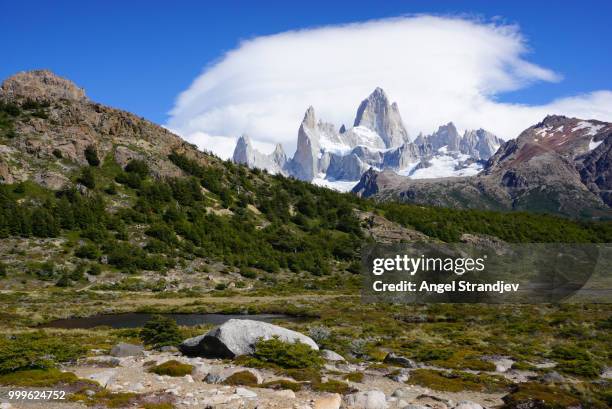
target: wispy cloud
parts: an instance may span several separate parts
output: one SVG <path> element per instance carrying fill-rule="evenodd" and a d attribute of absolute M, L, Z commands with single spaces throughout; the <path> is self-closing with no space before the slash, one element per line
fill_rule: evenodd
<path fill-rule="evenodd" d="M 432 132 L 439 125 L 452 120 L 461 128 L 486 128 L 506 139 L 511 138 L 549 113 L 555 113 L 592 118 L 612 119 L 612 92 L 604 91 L 569 97 L 538 106 L 502 103 L 496 101 L 500 93 L 520 89 L 539 81 L 554 82 L 562 80 L 561 74 L 527 61 L 528 47 L 517 26 L 456 17 L 412 16 L 399 18 L 286 32 L 245 41 L 209 67 L 178 97 L 167 126 L 177 131 L 189 140 L 224 157 L 231 155 L 235 138 L 246 131 L 265 150 L 271 151 L 274 143 L 282 142 L 289 154 L 293 153 L 299 123 L 307 107 L 313 104 L 319 117 L 337 124 L 351 125 L 359 102 L 378 86 L 386 90 L 392 100 L 397 101 L 406 126 L 412 134 Z"/>

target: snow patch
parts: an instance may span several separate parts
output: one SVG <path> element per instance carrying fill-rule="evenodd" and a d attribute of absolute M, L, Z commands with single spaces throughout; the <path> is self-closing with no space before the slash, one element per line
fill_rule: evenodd
<path fill-rule="evenodd" d="M 596 135 L 604 126 L 605 125 L 596 125 L 591 123 L 587 121 L 581 121 L 572 129 L 572 133 L 573 132 L 584 129 L 588 129 L 588 130 L 585 134 L 585 135 L 592 136 Z"/>
<path fill-rule="evenodd" d="M 481 171 L 483 167 L 481 163 L 475 162 L 461 168 L 457 168 L 460 164 L 470 157 L 467 155 L 459 155 L 455 156 L 445 155 L 440 156 L 436 156 L 430 159 L 431 166 L 414 170 L 409 176 L 411 179 L 424 179 L 448 177 L 472 176 L 477 174 Z"/>
<path fill-rule="evenodd" d="M 603 140 L 595 142 L 596 141 L 591 140 L 589 143 L 589 151 L 591 151 L 595 149 L 604 142 L 603 141 Z"/>
<path fill-rule="evenodd" d="M 324 187 L 341 192 L 347 192 L 351 190 L 360 180 L 351 181 L 341 180 L 333 180 L 325 179 L 323 174 L 321 174 L 312 180 L 312 183 L 318 186 Z"/>

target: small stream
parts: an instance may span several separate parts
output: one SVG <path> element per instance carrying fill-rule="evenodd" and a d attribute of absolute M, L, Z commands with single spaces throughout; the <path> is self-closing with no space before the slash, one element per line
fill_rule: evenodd
<path fill-rule="evenodd" d="M 219 325 L 231 319 L 247 319 L 266 322 L 282 321 L 287 322 L 304 322 L 311 319 L 307 317 L 292 316 L 284 314 L 254 314 L 250 315 L 240 314 L 189 313 L 185 314 L 173 314 L 127 313 L 122 313 L 118 314 L 102 314 L 86 317 L 60 319 L 49 322 L 40 326 L 46 328 L 85 329 L 101 326 L 105 326 L 117 329 L 120 328 L 134 328 L 141 327 L 150 319 L 152 315 L 160 315 L 174 319 L 180 326 L 194 326 L 202 324 L 208 324 Z"/>

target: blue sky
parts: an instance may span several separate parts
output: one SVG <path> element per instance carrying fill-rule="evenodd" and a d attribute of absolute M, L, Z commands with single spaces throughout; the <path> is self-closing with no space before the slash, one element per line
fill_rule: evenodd
<path fill-rule="evenodd" d="M 398 16 L 411 13 L 462 14 L 481 16 L 488 19 L 498 16 L 508 23 L 518 24 L 532 51 L 528 57 L 529 61 L 560 73 L 564 79 L 557 83 L 539 82 L 529 87 L 495 96 L 502 101 L 541 104 L 556 98 L 602 89 L 612 89 L 612 77 L 609 73 L 612 65 L 612 3 L 608 1 L 384 1 L 380 2 L 364 1 L 254 2 L 248 1 L 196 2 L 116 1 L 57 1 L 23 2 L 0 0 L 0 33 L 4 39 L 0 77 L 4 78 L 17 71 L 38 68 L 48 68 L 73 80 L 85 88 L 92 99 L 131 111 L 159 123 L 165 122 L 178 94 L 189 86 L 206 65 L 218 60 L 226 51 L 236 47 L 241 40 L 296 29 Z"/>

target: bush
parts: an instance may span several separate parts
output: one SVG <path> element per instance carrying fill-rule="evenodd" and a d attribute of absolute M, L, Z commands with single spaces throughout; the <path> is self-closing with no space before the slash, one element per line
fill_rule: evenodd
<path fill-rule="evenodd" d="M 91 189 L 95 188 L 96 183 L 94 174 L 91 168 L 83 168 L 81 175 L 77 178 L 77 182 Z"/>
<path fill-rule="evenodd" d="M 0 337 L 0 374 L 5 373 L 28 369 L 47 369 L 55 367 L 57 363 L 73 361 L 82 356 L 86 353 L 86 349 L 78 343 L 72 342 L 68 342 L 60 337 L 54 337 L 43 331 L 38 332 L 19 334 L 10 337 L 4 336 Z"/>
<path fill-rule="evenodd" d="M 139 335 L 143 342 L 148 345 L 151 345 L 157 348 L 164 346 L 176 346 L 183 340 L 177 324 L 173 319 L 159 315 L 155 315 L 147 322 L 141 330 Z"/>
<path fill-rule="evenodd" d="M 87 243 L 75 250 L 75 256 L 79 257 L 80 258 L 84 258 L 94 260 L 99 258 L 101 254 L 99 250 L 96 245 L 89 243 Z"/>
<path fill-rule="evenodd" d="M 148 165 L 143 160 L 133 159 L 125 166 L 125 171 L 129 173 L 136 174 L 142 179 L 146 178 L 150 171 Z"/>
<path fill-rule="evenodd" d="M 320 392 L 334 393 L 345 394 L 352 391 L 352 390 L 347 383 L 340 381 L 331 379 L 326 382 L 316 383 L 312 385 L 313 390 Z"/>
<path fill-rule="evenodd" d="M 99 160 L 96 148 L 92 145 L 88 145 L 84 151 L 85 157 L 89 165 L 92 166 L 96 167 L 100 165 L 100 160 Z"/>
<path fill-rule="evenodd" d="M 284 390 L 288 389 L 297 392 L 301 390 L 303 386 L 299 383 L 290 381 L 289 380 L 279 379 L 280 380 L 275 380 L 261 384 L 260 386 L 263 388 L 277 389 Z"/>
<path fill-rule="evenodd" d="M 247 370 L 236 372 L 228 377 L 223 381 L 224 384 L 238 386 L 238 385 L 245 386 L 253 386 L 257 385 L 258 381 L 256 376 L 251 372 Z"/>
<path fill-rule="evenodd" d="M 319 356 L 318 351 L 313 350 L 310 346 L 300 342 L 292 343 L 283 342 L 276 337 L 268 340 L 261 340 L 256 343 L 253 357 L 263 362 L 276 365 L 283 368 L 317 368 L 322 365 L 323 359 Z"/>
<path fill-rule="evenodd" d="M 194 368 L 192 365 L 182 363 L 178 361 L 174 360 L 170 360 L 163 363 L 159 365 L 153 367 L 148 371 L 160 375 L 165 375 L 175 377 L 181 377 L 186 375 L 191 374 Z"/>

